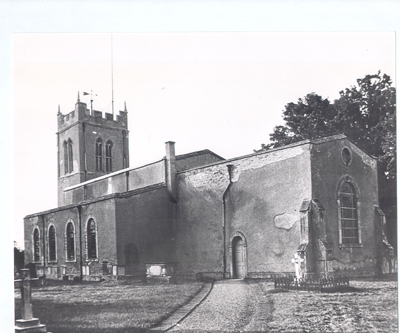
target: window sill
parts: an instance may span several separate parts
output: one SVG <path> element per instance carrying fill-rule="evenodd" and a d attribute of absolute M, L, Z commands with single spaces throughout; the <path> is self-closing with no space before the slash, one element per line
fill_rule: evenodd
<path fill-rule="evenodd" d="M 364 246 L 361 244 L 339 244 L 339 248 L 361 248 Z"/>
<path fill-rule="evenodd" d="M 64 262 L 68 263 L 76 263 L 76 259 L 69 259 Z"/>

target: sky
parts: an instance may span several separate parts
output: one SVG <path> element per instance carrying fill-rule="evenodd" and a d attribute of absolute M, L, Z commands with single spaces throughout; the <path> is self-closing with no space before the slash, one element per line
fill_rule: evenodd
<path fill-rule="evenodd" d="M 162 159 L 165 154 L 164 142 L 175 141 L 177 155 L 208 148 L 226 159 L 251 153 L 269 140 L 269 135 L 275 126 L 283 123 L 282 112 L 287 103 L 296 101 L 309 93 L 314 92 L 332 101 L 339 97 L 339 91 L 356 84 L 356 79 L 381 71 L 395 78 L 395 34 L 391 32 L 324 33 L 320 32 L 259 32 L 183 33 L 74 33 L 16 34 L 12 37 L 14 137 L 14 188 L 24 190 L 15 192 L 15 214 L 15 241 L 23 248 L 23 216 L 57 207 L 57 153 L 56 138 L 58 105 L 63 115 L 73 110 L 79 91 L 81 100 L 90 106 L 90 96 L 84 96 L 83 92 L 93 93 L 93 109 L 112 113 L 112 92 L 113 90 L 115 115 L 127 105 L 128 114 L 131 168 Z"/>
<path fill-rule="evenodd" d="M 23 216 L 57 207 L 57 165 L 56 138 L 58 105 L 63 114 L 72 111 L 80 90 L 82 102 L 91 100 L 81 95 L 83 91 L 94 92 L 94 108 L 104 112 L 111 111 L 111 34 L 113 45 L 113 86 L 116 115 L 127 104 L 130 135 L 130 166 L 137 166 L 161 159 L 165 154 L 164 142 L 171 140 L 176 141 L 176 154 L 182 154 L 207 148 L 226 158 L 246 155 L 266 144 L 274 126 L 282 124 L 282 111 L 285 105 L 314 92 L 332 101 L 339 96 L 339 91 L 356 84 L 356 79 L 381 71 L 395 79 L 395 44 L 399 28 L 400 4 L 391 0 L 273 1 L 239 0 L 227 1 L 161 0 L 95 1 L 2 0 L 0 4 L 0 104 L 2 111 L 0 125 L 2 160 L 2 189 L 0 195 L 3 211 L 1 240 L 3 265 L 12 268 L 12 242 L 23 248 Z M 5 322 L 12 325 L 13 309 L 5 303 L 13 300 L 12 288 L 2 288 L 1 295 L 0 328 Z M 2 280 L 12 281 L 13 273 L 2 273 Z"/>

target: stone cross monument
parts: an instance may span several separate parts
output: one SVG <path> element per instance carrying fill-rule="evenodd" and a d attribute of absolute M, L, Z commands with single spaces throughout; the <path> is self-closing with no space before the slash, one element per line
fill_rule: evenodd
<path fill-rule="evenodd" d="M 32 306 L 31 295 L 31 281 L 39 280 L 36 278 L 30 279 L 30 269 L 21 269 L 21 279 L 15 281 L 15 287 L 19 287 L 21 290 L 22 314 L 22 319 L 16 320 L 15 331 L 16 333 L 20 332 L 29 333 L 43 332 L 47 332 L 46 326 L 40 323 L 38 318 L 33 318 Z"/>
<path fill-rule="evenodd" d="M 300 257 L 296 252 L 295 254 L 295 258 L 291 260 L 295 267 L 296 278 L 299 279 L 303 278 L 303 276 L 301 268 L 301 263 L 304 262 L 304 259 Z"/>

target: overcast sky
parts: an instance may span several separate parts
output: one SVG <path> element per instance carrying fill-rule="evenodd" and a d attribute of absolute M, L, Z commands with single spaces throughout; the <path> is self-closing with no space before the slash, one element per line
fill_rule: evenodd
<path fill-rule="evenodd" d="M 164 142 L 171 140 L 176 142 L 176 154 L 182 154 L 207 148 L 225 158 L 248 154 L 266 142 L 275 125 L 282 124 L 282 111 L 286 103 L 293 102 L 313 91 L 332 101 L 339 97 L 339 91 L 356 83 L 356 79 L 381 71 L 395 78 L 395 33 L 387 33 L 277 33 L 174 33 L 38 34 L 17 34 L 12 37 L 14 136 L 14 177 L 16 190 L 15 199 L 19 204 L 15 206 L 16 239 L 19 246 L 23 246 L 22 218 L 26 215 L 57 207 L 57 149 L 56 142 L 58 104 L 63 114 L 73 111 L 79 90 L 81 98 L 90 108 L 90 97 L 82 94 L 93 91 L 94 109 L 112 113 L 112 67 L 115 114 L 127 104 L 130 135 L 130 166 L 138 166 L 161 159 L 165 153 Z"/>

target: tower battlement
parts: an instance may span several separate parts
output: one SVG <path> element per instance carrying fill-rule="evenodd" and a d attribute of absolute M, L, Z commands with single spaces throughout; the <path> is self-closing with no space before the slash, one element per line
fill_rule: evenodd
<path fill-rule="evenodd" d="M 93 110 L 91 113 L 91 110 L 87 108 L 87 104 L 79 101 L 79 98 L 75 106 L 75 110 L 72 111 L 66 114 L 62 114 L 59 109 L 57 116 L 58 120 L 58 130 L 62 131 L 68 128 L 72 125 L 79 122 L 83 122 L 91 124 L 95 124 L 99 126 L 117 127 L 123 129 L 127 129 L 128 125 L 127 114 L 126 108 L 124 111 L 119 111 L 119 115 L 116 115 L 116 119 L 114 119 L 113 114 L 105 112 L 103 118 L 103 112 L 101 111 Z"/>

